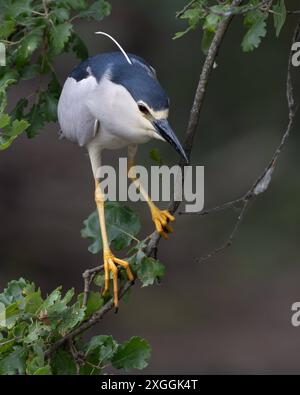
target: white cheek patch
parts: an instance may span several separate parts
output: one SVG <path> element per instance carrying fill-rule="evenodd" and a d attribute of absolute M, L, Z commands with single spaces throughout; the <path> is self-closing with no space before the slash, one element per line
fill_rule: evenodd
<path fill-rule="evenodd" d="M 161 119 L 167 119 L 169 114 L 169 109 L 164 109 L 166 110 L 157 111 L 151 110 L 151 113 L 154 118 L 158 120 Z"/>

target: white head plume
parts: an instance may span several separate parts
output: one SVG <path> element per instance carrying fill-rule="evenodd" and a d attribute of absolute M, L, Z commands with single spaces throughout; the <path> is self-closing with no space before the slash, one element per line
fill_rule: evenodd
<path fill-rule="evenodd" d="M 133 64 L 129 57 L 125 51 L 122 47 L 113 37 L 108 34 L 104 32 L 98 31 L 100 32 L 95 32 L 95 34 L 100 34 L 105 36 L 111 39 L 118 47 L 123 54 L 129 64 L 131 65 Z"/>

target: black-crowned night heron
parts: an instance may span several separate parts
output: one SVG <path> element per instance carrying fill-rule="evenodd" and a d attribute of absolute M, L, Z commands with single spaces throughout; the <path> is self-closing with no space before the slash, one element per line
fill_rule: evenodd
<path fill-rule="evenodd" d="M 155 70 L 146 62 L 138 56 L 127 54 L 113 38 L 109 36 L 119 46 L 120 52 L 110 53 L 104 53 L 87 59 L 71 72 L 64 85 L 58 105 L 58 117 L 63 136 L 87 149 L 90 157 L 95 183 L 95 199 L 98 211 L 103 243 L 103 254 L 105 277 L 104 293 L 109 291 L 110 271 L 113 278 L 114 304 L 118 306 L 118 265 L 125 268 L 129 281 L 133 281 L 134 277 L 127 262 L 115 257 L 110 248 L 105 225 L 104 204 L 105 199 L 97 176 L 101 163 L 101 154 L 104 149 L 118 149 L 128 145 L 128 175 L 148 203 L 156 229 L 163 237 L 167 238 L 167 234 L 173 231 L 169 223 L 176 219 L 166 210 L 162 211 L 153 203 L 135 175 L 134 168 L 134 159 L 137 149 L 137 145 L 148 141 L 153 138 L 169 142 L 179 153 L 187 161 L 186 154 L 168 122 L 169 104 L 169 99 L 156 78 Z"/>

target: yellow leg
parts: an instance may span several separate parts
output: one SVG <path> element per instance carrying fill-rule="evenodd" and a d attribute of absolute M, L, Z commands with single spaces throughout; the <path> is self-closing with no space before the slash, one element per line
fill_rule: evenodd
<path fill-rule="evenodd" d="M 116 258 L 111 251 L 108 240 L 105 222 L 105 218 L 104 203 L 105 199 L 101 189 L 100 183 L 96 180 L 95 199 L 96 203 L 98 212 L 100 225 L 101 229 L 103 246 L 103 256 L 104 266 L 105 280 L 104 293 L 109 292 L 110 273 L 112 273 L 113 281 L 113 286 L 114 304 L 117 309 L 118 305 L 118 269 L 116 264 L 121 266 L 125 268 L 127 275 L 129 281 L 134 281 L 134 277 L 132 273 L 129 265 L 126 261 Z"/>
<path fill-rule="evenodd" d="M 172 233 L 173 229 L 169 223 L 175 221 L 175 217 L 166 210 L 160 210 L 153 202 L 150 197 L 144 189 L 140 182 L 136 177 L 136 174 L 134 170 L 134 166 L 135 166 L 134 162 L 135 148 L 129 148 L 128 153 L 128 176 L 139 190 L 142 195 L 150 208 L 152 219 L 155 225 L 157 231 L 160 235 L 166 239 L 168 239 L 168 233 Z"/>

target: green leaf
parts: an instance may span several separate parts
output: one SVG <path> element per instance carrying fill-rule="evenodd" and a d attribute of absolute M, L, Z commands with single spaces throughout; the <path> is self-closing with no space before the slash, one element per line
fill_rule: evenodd
<path fill-rule="evenodd" d="M 130 340 L 119 346 L 117 350 L 112 359 L 112 365 L 117 369 L 123 369 L 127 371 L 131 369 L 144 369 L 148 365 L 148 361 L 150 358 L 151 353 L 151 349 L 147 341 L 138 337 L 132 337 Z"/>
<path fill-rule="evenodd" d="M 26 364 L 26 373 L 29 374 L 35 374 L 41 369 L 43 369 L 45 364 L 44 357 L 43 342 L 41 341 L 36 341 L 32 348 L 33 353 L 30 353 L 29 357 Z"/>
<path fill-rule="evenodd" d="M 20 302 L 24 300 L 24 296 L 23 292 L 28 285 L 29 284 L 25 279 L 21 278 L 18 280 L 14 280 L 9 282 L 7 286 L 4 290 L 0 295 L 0 302 L 4 303 L 5 307 L 15 302 Z"/>
<path fill-rule="evenodd" d="M 12 110 L 11 116 L 15 119 L 19 119 L 19 120 L 23 118 L 24 116 L 24 111 L 28 104 L 28 100 L 25 98 L 21 98 L 17 103 L 13 111 Z"/>
<path fill-rule="evenodd" d="M 39 338 L 48 333 L 50 329 L 40 322 L 34 321 L 29 327 L 27 336 L 23 338 L 23 343 L 27 345 L 37 342 Z"/>
<path fill-rule="evenodd" d="M 260 11 L 250 11 L 246 16 L 244 20 L 244 24 L 249 28 L 246 34 L 243 39 L 242 44 L 243 51 L 246 52 L 252 51 L 256 48 L 258 48 L 261 42 L 262 38 L 266 36 L 267 31 L 266 30 L 266 24 L 267 14 Z"/>
<path fill-rule="evenodd" d="M 11 1 L 7 1 L 6 8 L 6 17 L 11 19 L 14 20 L 19 18 L 24 19 L 20 17 L 22 16 L 24 17 L 31 14 L 33 10 L 31 6 L 32 0 L 15 0 Z"/>
<path fill-rule="evenodd" d="M 105 0 L 98 0 L 93 2 L 89 8 L 79 13 L 78 16 L 82 18 L 92 19 L 96 20 L 101 21 L 104 17 L 109 15 L 111 11 L 111 5 Z"/>
<path fill-rule="evenodd" d="M 28 322 L 22 321 L 21 322 L 14 326 L 12 333 L 15 338 L 22 338 L 24 337 L 26 332 L 27 332 L 29 326 Z"/>
<path fill-rule="evenodd" d="M 274 25 L 276 33 L 276 36 L 279 37 L 281 31 L 285 23 L 287 15 L 287 12 L 285 4 L 285 0 L 278 0 L 277 5 L 276 3 L 273 7 L 274 14 Z"/>
<path fill-rule="evenodd" d="M 141 263 L 137 271 L 138 277 L 142 283 L 143 288 L 144 287 L 148 286 L 153 285 L 156 279 L 160 279 L 164 276 L 165 270 L 165 268 L 163 264 L 159 261 L 152 258 L 146 257 L 144 257 L 141 261 Z"/>
<path fill-rule="evenodd" d="M 118 347 L 118 345 L 111 336 L 107 336 L 101 335 L 103 336 L 96 336 L 91 339 L 89 343 L 87 348 L 86 353 L 89 357 L 93 353 L 94 361 L 98 363 L 96 364 L 100 367 L 107 363 L 107 362 L 111 360 L 116 351 Z"/>
<path fill-rule="evenodd" d="M 21 374 L 21 375 L 25 373 L 25 366 L 26 352 L 25 348 L 24 348 L 20 346 L 15 346 L 13 351 L 7 356 L 0 360 L 0 375 L 10 375 Z"/>
<path fill-rule="evenodd" d="M 72 29 L 73 27 L 71 23 L 67 22 L 55 26 L 51 29 L 50 34 L 50 45 L 51 51 L 53 55 L 57 55 L 61 53 L 65 46 L 68 42 L 72 34 Z"/>
<path fill-rule="evenodd" d="M 40 66 L 37 64 L 31 64 L 24 66 L 20 71 L 20 76 L 22 80 L 28 80 L 33 78 L 37 76 L 40 70 Z"/>
<path fill-rule="evenodd" d="M 76 327 L 79 323 L 83 321 L 85 317 L 85 308 L 82 308 L 80 303 L 78 302 L 72 306 L 65 310 L 60 316 L 58 321 L 59 323 L 57 327 L 58 332 L 63 336 L 64 336 L 71 330 Z M 51 317 L 49 313 L 49 317 L 51 320 Z"/>
<path fill-rule="evenodd" d="M 185 31 L 177 32 L 173 38 L 173 40 L 175 40 L 181 38 L 188 33 L 191 29 L 191 27 L 188 27 Z"/>
<path fill-rule="evenodd" d="M 37 291 L 25 297 L 25 312 L 32 313 L 30 314 L 35 314 L 42 304 L 43 303 L 43 299 L 42 299 L 40 290 Z"/>
<path fill-rule="evenodd" d="M 127 207 L 123 206 L 116 202 L 105 202 L 105 217 L 109 242 L 111 243 L 114 249 L 118 251 L 127 247 L 131 244 L 133 237 L 140 231 L 140 222 L 138 217 L 133 210 Z M 94 254 L 98 253 L 102 248 L 101 232 L 99 222 L 98 214 L 95 210 L 84 222 L 85 227 L 82 229 L 81 234 L 83 238 L 91 239 L 94 242 L 89 246 L 89 251 Z"/>
<path fill-rule="evenodd" d="M 2 359 L 2 355 L 7 355 L 15 345 L 15 338 L 5 338 L 0 340 L 0 354 L 3 354 L 1 355 L 0 356 L 0 360 Z"/>
<path fill-rule="evenodd" d="M 202 20 L 206 15 L 206 11 L 203 9 L 203 5 L 206 5 L 207 1 L 208 0 L 198 0 L 194 5 L 193 7 L 188 9 L 182 14 L 180 18 L 188 21 L 188 23 L 189 27 L 184 31 L 183 31 L 176 33 L 173 39 L 177 39 L 182 37 L 190 31 L 195 30 Z"/>
<path fill-rule="evenodd" d="M 102 307 L 104 303 L 104 300 L 100 293 L 101 292 L 97 292 L 91 291 L 89 294 L 85 311 L 85 319 L 87 319 L 88 318 Z M 83 298 L 84 294 L 81 294 L 78 296 L 78 300 L 80 304 L 81 307 L 83 300 Z"/>
<path fill-rule="evenodd" d="M 30 139 L 31 138 L 35 137 L 43 127 L 45 123 L 45 115 L 40 109 L 43 104 L 42 102 L 43 96 L 40 101 L 36 104 L 36 103 L 33 105 L 26 117 L 30 125 L 27 131 L 27 135 Z"/>
<path fill-rule="evenodd" d="M 187 19 L 190 27 L 193 29 L 195 29 L 199 23 L 204 14 L 203 10 L 199 7 L 195 8 L 193 8 L 186 10 L 184 14 L 181 17 L 181 19 Z"/>
<path fill-rule="evenodd" d="M 99 274 L 94 277 L 93 282 L 96 286 L 101 287 L 103 287 L 105 282 L 105 278 L 104 274 Z"/>
<path fill-rule="evenodd" d="M 207 55 L 212 42 L 214 37 L 215 33 L 204 30 L 203 33 L 201 45 L 202 52 L 206 55 Z"/>
<path fill-rule="evenodd" d="M 59 1 L 64 5 L 65 3 L 74 10 L 81 10 L 86 8 L 86 1 L 84 0 L 66 0 L 64 1 Z"/>
<path fill-rule="evenodd" d="M 16 63 L 17 67 L 21 67 L 25 65 L 30 59 L 30 58 L 34 51 L 38 48 L 42 41 L 42 30 L 40 29 L 36 29 L 36 30 L 27 35 L 23 40 L 22 40 L 17 52 Z"/>
<path fill-rule="evenodd" d="M 52 368 L 48 365 L 45 366 L 40 368 L 36 370 L 33 374 L 34 375 L 52 375 L 51 369 Z"/>
<path fill-rule="evenodd" d="M 16 25 L 14 20 L 8 19 L 7 20 L 1 21 L 0 28 L 0 38 L 5 39 L 7 39 L 15 30 Z"/>
<path fill-rule="evenodd" d="M 61 23 L 69 19 L 70 18 L 70 14 L 68 10 L 66 8 L 62 7 L 54 7 L 52 10 L 51 15 L 53 15 L 55 19 L 58 23 Z"/>
<path fill-rule="evenodd" d="M 5 324 L 6 328 L 10 329 L 14 327 L 17 322 L 19 318 L 19 312 L 20 314 L 19 306 L 20 302 L 15 302 L 6 307 L 5 314 Z"/>
<path fill-rule="evenodd" d="M 7 114 L 0 114 L 0 128 L 4 128 L 6 126 L 10 123 L 11 117 Z"/>
<path fill-rule="evenodd" d="M 18 136 L 22 133 L 29 127 L 29 123 L 25 120 L 14 120 L 12 126 L 11 136 L 13 137 L 17 137 Z"/>
<path fill-rule="evenodd" d="M 61 300 L 61 287 L 58 287 L 58 288 L 51 292 L 51 293 L 46 299 L 43 303 L 40 310 L 47 310 Z"/>
<path fill-rule="evenodd" d="M 75 33 L 74 32 L 72 40 L 73 46 L 73 50 L 75 53 L 78 59 L 83 60 L 87 59 L 89 55 L 88 52 L 88 50 L 85 44 L 79 36 Z"/>
<path fill-rule="evenodd" d="M 51 367 L 54 375 L 74 375 L 76 372 L 76 366 L 73 358 L 71 354 L 66 351 L 62 349 L 58 349 L 53 355 L 51 359 Z"/>
<path fill-rule="evenodd" d="M 205 19 L 203 26 L 203 29 L 208 32 L 213 33 L 215 33 L 219 24 L 221 17 L 215 14 L 209 14 Z"/>
<path fill-rule="evenodd" d="M 29 123 L 25 120 L 14 120 L 12 124 L 13 125 L 7 125 L 2 133 L 0 133 L 0 151 L 3 150 L 7 149 L 18 136 L 22 133 L 29 127 Z"/>

